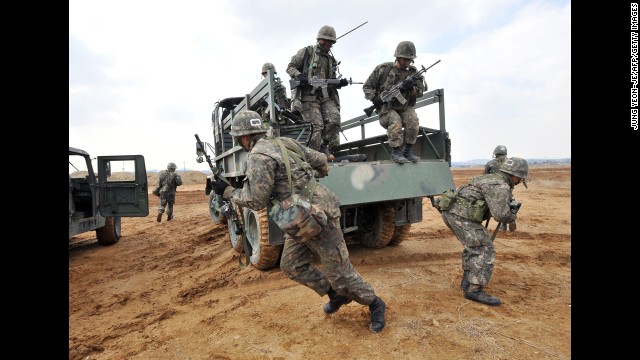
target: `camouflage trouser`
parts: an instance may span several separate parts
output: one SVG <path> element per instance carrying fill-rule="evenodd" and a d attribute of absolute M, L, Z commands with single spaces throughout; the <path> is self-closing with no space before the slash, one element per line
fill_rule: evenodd
<path fill-rule="evenodd" d="M 415 144 L 419 129 L 419 120 L 416 111 L 412 106 L 404 110 L 399 110 L 387 109 L 382 111 L 379 118 L 379 122 L 383 128 L 387 129 L 387 134 L 390 147 L 395 148 L 407 144 Z"/>
<path fill-rule="evenodd" d="M 173 208 L 175 201 L 175 193 L 161 193 L 160 198 L 160 205 L 158 209 L 158 213 L 163 213 L 165 210 L 165 206 L 166 208 L 167 216 L 172 217 L 173 212 Z"/>
<path fill-rule="evenodd" d="M 473 222 L 456 215 L 446 212 L 442 212 L 442 217 L 445 223 L 454 233 L 464 248 L 461 258 L 462 260 L 462 269 L 469 272 L 467 279 L 471 284 L 485 286 L 490 282 L 494 267 L 494 261 L 496 254 L 491 238 L 486 229 L 481 223 Z"/>
<path fill-rule="evenodd" d="M 328 143 L 333 141 L 338 134 L 341 121 L 339 109 L 330 97 L 328 98 L 322 98 L 316 101 L 302 101 L 302 114 L 304 121 L 312 123 L 312 132 L 308 141 L 307 146 L 315 150 L 319 150 L 323 140 Z"/>
<path fill-rule="evenodd" d="M 340 217 L 329 219 L 327 224 L 316 237 L 301 243 L 297 243 L 286 235 L 280 266 L 282 271 L 291 279 L 312 289 L 321 296 L 326 295 L 330 287 L 340 295 L 346 296 L 363 305 L 368 305 L 372 303 L 376 295 L 371 285 L 365 281 L 350 262 L 348 251 L 339 224 Z M 321 260 L 323 271 L 314 266 L 316 256 Z"/>

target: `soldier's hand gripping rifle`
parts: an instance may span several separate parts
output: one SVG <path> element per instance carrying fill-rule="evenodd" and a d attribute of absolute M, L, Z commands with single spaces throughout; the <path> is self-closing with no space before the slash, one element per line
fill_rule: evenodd
<path fill-rule="evenodd" d="M 514 197 L 512 197 L 509 204 L 510 210 L 513 214 L 517 214 L 522 204 L 522 202 L 517 202 Z M 491 238 L 492 242 L 494 240 L 497 235 L 498 232 L 501 227 L 506 226 L 506 223 L 499 223 L 494 232 Z M 512 231 L 516 229 L 514 227 L 514 229 Z M 505 230 L 506 232 L 506 227 Z"/>
<path fill-rule="evenodd" d="M 312 94 L 314 94 L 320 88 L 325 99 L 329 96 L 327 90 L 329 85 L 334 86 L 338 88 L 349 85 L 354 84 L 364 84 L 361 82 L 353 82 L 351 78 L 347 80 L 346 78 L 340 79 L 320 79 L 315 76 L 306 81 L 309 85 L 313 87 Z M 289 79 L 291 90 L 295 89 L 301 85 L 306 85 L 304 80 L 299 80 Z"/>
<path fill-rule="evenodd" d="M 394 99 L 397 99 L 401 104 L 405 104 L 407 101 L 401 93 L 403 89 L 405 83 L 412 83 L 420 79 L 421 75 L 441 61 L 440 59 L 426 69 L 422 64 L 421 66 L 421 70 L 416 73 L 416 74 L 408 76 L 404 81 L 394 85 L 391 89 L 383 91 L 380 95 L 380 99 L 382 100 L 381 104 L 388 103 Z M 367 116 L 371 116 L 374 111 L 378 105 L 375 104 L 363 110 Z"/>

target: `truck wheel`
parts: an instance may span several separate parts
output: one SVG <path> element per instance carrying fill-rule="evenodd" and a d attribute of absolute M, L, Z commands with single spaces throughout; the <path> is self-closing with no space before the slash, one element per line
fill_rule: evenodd
<path fill-rule="evenodd" d="M 245 235 L 250 246 L 251 255 L 250 260 L 254 267 L 260 270 L 265 270 L 273 268 L 278 262 L 283 245 L 271 245 L 269 242 L 269 226 L 266 208 L 258 211 L 248 209 L 244 209 L 245 229 Z"/>
<path fill-rule="evenodd" d="M 241 220 L 239 219 L 236 221 L 228 219 L 223 215 L 220 216 L 224 217 L 228 227 L 228 235 L 230 243 L 233 249 L 237 252 L 241 253 L 243 249 L 243 245 L 242 238 L 238 234 L 238 229 L 242 227 Z M 229 204 L 234 208 L 235 212 L 239 214 L 239 208 L 233 203 Z"/>
<path fill-rule="evenodd" d="M 406 239 L 408 238 L 408 235 L 411 229 L 411 224 L 405 224 L 407 225 L 396 226 L 395 229 L 394 233 L 391 239 L 388 244 L 390 246 L 395 246 L 401 243 Z"/>
<path fill-rule="evenodd" d="M 359 236 L 359 242 L 365 246 L 371 248 L 381 248 L 387 245 L 393 236 L 395 228 L 395 206 L 379 205 L 375 206 L 369 206 L 364 209 L 362 216 L 364 217 L 361 226 L 363 230 Z"/>
<path fill-rule="evenodd" d="M 104 246 L 108 245 L 112 245 L 118 242 L 121 236 L 121 217 L 118 216 L 114 217 L 107 217 L 104 226 L 100 228 L 96 229 L 96 233 L 97 239 L 99 244 Z"/>
<path fill-rule="evenodd" d="M 209 196 L 209 213 L 211 218 L 215 224 L 227 224 L 227 219 L 225 215 L 220 210 L 223 204 L 222 201 L 222 197 L 218 195 L 212 191 Z"/>

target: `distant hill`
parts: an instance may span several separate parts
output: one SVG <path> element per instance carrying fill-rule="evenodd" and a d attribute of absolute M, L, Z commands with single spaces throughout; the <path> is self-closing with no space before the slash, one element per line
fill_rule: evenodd
<path fill-rule="evenodd" d="M 533 158 L 531 159 L 526 159 L 529 165 L 542 165 L 546 164 L 551 165 L 571 165 L 571 158 L 553 159 L 547 159 Z M 470 167 L 483 166 L 491 159 L 475 159 L 462 162 L 452 162 L 451 167 Z"/>

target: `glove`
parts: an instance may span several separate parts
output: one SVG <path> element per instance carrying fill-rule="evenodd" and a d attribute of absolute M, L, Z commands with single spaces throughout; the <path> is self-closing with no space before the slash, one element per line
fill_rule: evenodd
<path fill-rule="evenodd" d="M 371 99 L 371 100 L 375 107 L 383 106 L 384 102 L 379 96 L 375 96 L 375 97 Z"/>
<path fill-rule="evenodd" d="M 343 78 L 344 79 L 340 79 L 340 82 L 338 86 L 336 87 L 339 89 L 344 86 L 345 86 L 349 85 L 349 81 L 348 80 Z"/>
<path fill-rule="evenodd" d="M 213 184 L 213 186 L 215 193 L 221 196 L 222 196 L 224 192 L 229 185 L 225 182 L 219 179 L 217 179 Z"/>
<path fill-rule="evenodd" d="M 411 91 L 413 88 L 413 79 L 409 78 L 410 79 L 407 79 L 402 82 L 401 89 L 403 91 Z"/>
<path fill-rule="evenodd" d="M 300 74 L 298 77 L 299 82 L 300 80 L 300 85 L 302 86 L 309 85 L 308 79 L 304 74 Z"/>
<path fill-rule="evenodd" d="M 510 232 L 514 232 L 516 230 L 517 226 L 515 221 L 512 222 L 508 224 L 509 230 Z"/>

